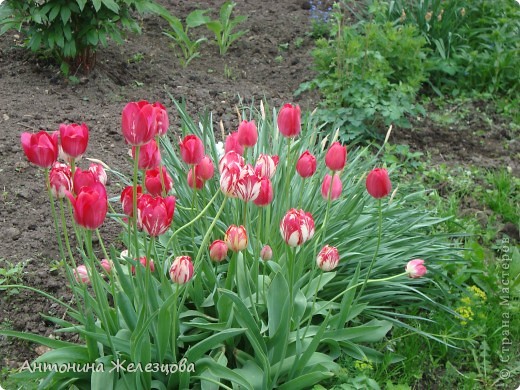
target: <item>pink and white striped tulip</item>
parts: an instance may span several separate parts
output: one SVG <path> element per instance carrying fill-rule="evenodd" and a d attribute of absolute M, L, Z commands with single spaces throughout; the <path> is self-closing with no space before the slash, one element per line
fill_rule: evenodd
<path fill-rule="evenodd" d="M 311 214 L 302 210 L 290 209 L 282 219 L 280 223 L 280 231 L 283 239 L 289 246 L 294 247 L 301 245 L 313 237 L 315 230 L 315 226 L 313 218 Z"/>
<path fill-rule="evenodd" d="M 416 259 L 408 262 L 405 270 L 410 278 L 419 278 L 423 276 L 427 273 L 427 269 L 424 265 L 424 260 L 420 259 Z"/>
<path fill-rule="evenodd" d="M 52 167 L 49 173 L 50 188 L 51 192 L 55 198 L 64 198 L 68 192 L 72 191 L 72 186 L 71 171 L 68 165 L 57 162 L 55 162 Z"/>
<path fill-rule="evenodd" d="M 190 256 L 180 256 L 175 258 L 169 271 L 170 277 L 173 282 L 179 284 L 184 284 L 188 282 L 188 281 L 192 279 L 194 273 L 194 269 L 192 261 Z"/>
<path fill-rule="evenodd" d="M 260 193 L 261 185 L 260 179 L 255 172 L 251 165 L 247 164 L 246 166 L 241 169 L 240 177 L 236 183 L 235 193 L 237 197 L 245 202 L 253 201 L 256 200 Z"/>
<path fill-rule="evenodd" d="M 325 245 L 318 254 L 316 261 L 319 268 L 324 271 L 331 271 L 337 267 L 340 258 L 339 253 L 336 247 Z"/>
<path fill-rule="evenodd" d="M 248 244 L 247 232 L 244 226 L 230 225 L 226 232 L 224 240 L 227 245 L 229 249 L 235 252 L 238 252 L 246 248 Z"/>
<path fill-rule="evenodd" d="M 255 171 L 259 177 L 268 177 L 270 180 L 274 176 L 279 159 L 277 155 L 272 156 L 265 154 L 260 154 L 256 162 Z"/>

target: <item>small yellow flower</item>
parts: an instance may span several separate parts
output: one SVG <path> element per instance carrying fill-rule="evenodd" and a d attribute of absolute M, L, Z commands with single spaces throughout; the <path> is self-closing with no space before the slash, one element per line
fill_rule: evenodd
<path fill-rule="evenodd" d="M 371 371 L 373 368 L 372 363 L 369 361 L 365 360 L 361 361 L 362 360 L 356 360 L 354 364 L 354 367 L 359 371 Z"/>
<path fill-rule="evenodd" d="M 461 306 L 455 309 L 455 311 L 462 317 L 461 322 L 462 325 L 467 325 L 468 321 L 472 321 L 474 317 L 474 313 L 470 306 Z"/>
<path fill-rule="evenodd" d="M 483 291 L 478 287 L 473 285 L 468 288 L 468 290 L 472 293 L 475 298 L 478 298 L 484 301 L 485 301 L 487 300 L 487 296 L 485 292 Z"/>

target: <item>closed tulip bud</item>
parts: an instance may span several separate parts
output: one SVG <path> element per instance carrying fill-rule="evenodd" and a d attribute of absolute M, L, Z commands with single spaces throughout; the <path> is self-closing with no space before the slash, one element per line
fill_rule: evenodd
<path fill-rule="evenodd" d="M 273 189 L 271 181 L 268 177 L 264 177 L 260 179 L 260 188 L 259 193 L 257 197 L 254 201 L 254 204 L 258 206 L 266 206 L 272 202 L 274 194 L 273 193 Z"/>
<path fill-rule="evenodd" d="M 78 158 L 82 156 L 85 152 L 87 148 L 89 137 L 89 132 L 87 127 L 84 123 L 80 125 L 76 124 L 67 125 L 62 123 L 59 128 L 61 145 L 63 152 L 68 156 L 72 158 Z"/>
<path fill-rule="evenodd" d="M 124 108 L 122 114 L 122 132 L 126 142 L 133 146 L 141 146 L 151 141 L 157 135 L 157 110 L 150 104 L 146 101 L 141 101 L 139 102 L 129 102 Z"/>
<path fill-rule="evenodd" d="M 366 181 L 366 188 L 369 194 L 373 197 L 377 199 L 385 197 L 391 192 L 392 186 L 386 169 L 378 168 L 374 168 L 368 175 Z"/>
<path fill-rule="evenodd" d="M 105 187 L 100 182 L 95 182 L 92 186 L 82 186 L 75 198 L 69 193 L 67 194 L 73 207 L 74 213 L 74 218 L 77 224 L 90 230 L 94 230 L 100 227 L 104 221 L 108 208 L 108 201 Z"/>
<path fill-rule="evenodd" d="M 231 197 L 237 197 L 236 191 L 238 182 L 240 180 L 242 173 L 242 167 L 236 163 L 227 164 L 221 173 L 220 182 L 220 189 L 226 196 Z"/>
<path fill-rule="evenodd" d="M 84 187 L 90 187 L 97 182 L 98 182 L 97 178 L 91 170 L 83 170 L 78 167 L 75 171 L 72 179 L 73 181 L 73 187 L 75 192 L 78 193 Z"/>
<path fill-rule="evenodd" d="M 159 197 L 153 197 L 147 193 L 141 196 L 137 205 L 138 217 L 138 226 L 151 236 L 158 236 L 164 234 L 169 229 L 173 219 L 176 199 L 172 195 L 165 198 Z"/>
<path fill-rule="evenodd" d="M 261 186 L 260 179 L 256 174 L 252 166 L 248 164 L 241 169 L 240 177 L 236 183 L 235 194 L 238 198 L 244 201 L 244 202 L 253 201 L 259 196 Z"/>
<path fill-rule="evenodd" d="M 90 284 L 90 280 L 89 276 L 88 271 L 85 265 L 80 265 L 72 271 L 75 279 L 78 283 L 89 284 Z"/>
<path fill-rule="evenodd" d="M 282 219 L 280 223 L 280 231 L 283 239 L 289 246 L 293 247 L 301 245 L 313 237 L 315 230 L 315 225 L 311 214 L 302 210 L 290 209 Z"/>
<path fill-rule="evenodd" d="M 204 156 L 200 163 L 198 163 L 195 167 L 196 176 L 200 178 L 201 180 L 206 181 L 212 178 L 214 173 L 214 166 L 213 162 L 209 156 Z"/>
<path fill-rule="evenodd" d="M 50 190 L 54 197 L 59 198 L 64 198 L 68 192 L 72 191 L 71 169 L 68 165 L 55 162 L 52 167 L 49 173 Z"/>
<path fill-rule="evenodd" d="M 151 272 L 154 272 L 155 270 L 154 262 L 153 259 L 148 260 L 145 256 L 139 258 L 139 262 L 140 266 L 145 267 L 149 267 Z M 132 266 L 131 269 L 132 274 L 135 274 L 136 268 L 135 270 L 135 266 Z"/>
<path fill-rule="evenodd" d="M 239 167 L 243 167 L 245 165 L 245 161 L 243 157 L 239 154 L 233 151 L 229 151 L 231 152 L 228 152 L 220 159 L 219 164 L 219 172 L 222 173 L 224 169 L 233 163 L 236 163 Z"/>
<path fill-rule="evenodd" d="M 345 166 L 347 157 L 347 147 L 343 146 L 338 142 L 334 142 L 326 153 L 325 161 L 326 165 L 330 170 L 334 171 L 338 171 L 342 170 Z"/>
<path fill-rule="evenodd" d="M 340 257 L 337 248 L 327 245 L 325 245 L 318 254 L 317 259 L 317 265 L 321 270 L 326 271 L 331 271 L 337 267 Z"/>
<path fill-rule="evenodd" d="M 192 261 L 190 256 L 180 256 L 175 258 L 169 271 L 170 277 L 173 282 L 179 284 L 184 284 L 188 282 L 188 281 L 192 279 L 194 273 L 194 269 Z"/>
<path fill-rule="evenodd" d="M 315 173 L 317 166 L 317 162 L 315 156 L 311 154 L 307 149 L 299 158 L 296 165 L 296 170 L 301 177 L 306 178 L 311 177 Z"/>
<path fill-rule="evenodd" d="M 122 191 L 120 199 L 122 207 L 124 214 L 128 215 L 130 217 L 134 216 L 133 215 L 133 186 L 127 186 Z M 139 184 L 137 187 L 137 201 L 140 201 L 139 200 L 142 195 L 142 188 Z"/>
<path fill-rule="evenodd" d="M 50 168 L 57 159 L 59 151 L 58 142 L 58 131 L 51 134 L 49 134 L 43 130 L 35 134 L 25 132 L 21 134 L 21 143 L 25 154 L 29 161 L 34 164 L 44 168 Z"/>
<path fill-rule="evenodd" d="M 258 139 L 258 134 L 256 125 L 254 120 L 248 122 L 244 119 L 238 128 L 238 143 L 244 147 L 253 147 L 256 143 Z"/>
<path fill-rule="evenodd" d="M 265 177 L 269 178 L 269 179 L 273 177 L 276 171 L 276 168 L 280 158 L 276 155 L 272 156 L 265 154 L 260 154 L 256 162 L 255 169 L 256 174 L 260 177 Z"/>
<path fill-rule="evenodd" d="M 226 232 L 224 240 L 230 250 L 237 252 L 241 251 L 246 248 L 247 248 L 248 242 L 247 234 L 246 229 L 242 226 L 230 225 Z"/>
<path fill-rule="evenodd" d="M 425 261 L 421 259 L 416 259 L 408 262 L 405 270 L 410 278 L 419 278 L 423 276 L 427 273 L 427 270 L 424 264 Z"/>
<path fill-rule="evenodd" d="M 209 246 L 210 259 L 216 262 L 220 262 L 224 260 L 227 256 L 228 248 L 227 244 L 222 240 L 216 240 Z"/>
<path fill-rule="evenodd" d="M 93 174 L 97 182 L 102 183 L 100 184 L 106 185 L 108 180 L 108 177 L 102 165 L 97 163 L 91 163 L 89 167 L 89 171 Z"/>
<path fill-rule="evenodd" d="M 200 177 L 193 174 L 194 168 L 193 168 L 188 171 L 187 178 L 188 186 L 191 188 L 195 188 L 198 190 L 202 189 L 204 185 L 204 182 Z"/>
<path fill-rule="evenodd" d="M 244 147 L 239 143 L 238 138 L 238 131 L 233 133 L 232 133 L 226 137 L 225 148 L 225 152 L 227 153 L 231 151 L 238 153 L 239 155 L 243 155 L 244 149 Z"/>
<path fill-rule="evenodd" d="M 140 147 L 138 164 L 138 168 L 142 170 L 146 170 L 153 169 L 159 167 L 161 160 L 161 154 L 158 146 L 155 140 L 151 140 L 151 141 L 144 145 Z M 135 158 L 136 147 L 132 147 L 132 158 Z"/>
<path fill-rule="evenodd" d="M 278 114 L 277 122 L 279 131 L 283 136 L 288 137 L 294 137 L 298 135 L 301 130 L 301 114 L 300 107 L 297 105 L 285 104 Z"/>
<path fill-rule="evenodd" d="M 339 175 L 334 175 L 333 178 L 328 174 L 326 174 L 323 181 L 322 185 L 321 190 L 322 197 L 326 200 L 328 200 L 330 195 L 330 200 L 334 200 L 340 197 L 342 190 L 342 183 Z M 331 185 L 331 179 L 332 181 L 332 188 Z"/>
<path fill-rule="evenodd" d="M 159 102 L 155 102 L 152 106 L 154 107 L 156 113 L 157 135 L 159 136 L 163 136 L 166 134 L 169 127 L 169 120 L 167 112 L 165 107 L 160 103 Z"/>
<path fill-rule="evenodd" d="M 162 171 L 157 168 L 150 170 L 145 171 L 145 185 L 146 189 L 151 195 L 156 196 L 161 196 L 164 190 L 165 195 L 170 191 L 173 185 L 173 181 L 171 177 L 168 173 L 165 166 L 162 166 Z"/>
<path fill-rule="evenodd" d="M 180 153 L 183 160 L 186 164 L 191 165 L 195 165 L 201 162 L 204 156 L 204 147 L 202 141 L 195 135 L 188 135 L 179 143 L 180 149 Z"/>
<path fill-rule="evenodd" d="M 272 259 L 273 253 L 271 247 L 268 245 L 266 245 L 261 249 L 260 256 L 263 261 L 268 261 Z"/>
<path fill-rule="evenodd" d="M 100 263 L 101 267 L 109 274 L 110 274 L 112 270 L 114 265 L 113 264 L 112 260 L 102 259 Z"/>

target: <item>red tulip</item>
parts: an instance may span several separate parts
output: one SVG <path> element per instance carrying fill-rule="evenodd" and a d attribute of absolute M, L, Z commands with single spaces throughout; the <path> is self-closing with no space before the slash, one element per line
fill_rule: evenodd
<path fill-rule="evenodd" d="M 57 160 L 59 150 L 58 145 L 58 133 L 56 132 L 49 134 L 43 130 L 35 134 L 29 133 L 21 133 L 21 143 L 25 154 L 30 162 L 41 167 L 48 168 Z"/>
<path fill-rule="evenodd" d="M 267 261 L 272 259 L 272 257 L 273 253 L 271 247 L 268 245 L 266 245 L 261 249 L 260 256 L 263 261 Z"/>
<path fill-rule="evenodd" d="M 149 266 L 151 272 L 154 272 L 155 270 L 153 259 L 148 260 L 145 256 L 139 258 L 139 263 L 142 267 L 146 267 Z M 132 266 L 131 269 L 132 274 L 135 274 L 135 266 Z"/>
<path fill-rule="evenodd" d="M 198 190 L 202 189 L 204 185 L 204 181 L 199 176 L 195 175 L 193 175 L 194 168 L 193 168 L 188 171 L 187 178 L 188 186 L 191 188 L 195 188 Z"/>
<path fill-rule="evenodd" d="M 59 198 L 64 198 L 68 192 L 72 191 L 72 186 L 71 171 L 68 165 L 57 162 L 55 162 L 52 167 L 49 173 L 50 189 L 54 197 Z"/>
<path fill-rule="evenodd" d="M 273 190 L 271 181 L 268 177 L 264 177 L 260 179 L 260 188 L 259 193 L 256 199 L 254 199 L 254 204 L 258 206 L 266 206 L 272 202 L 273 198 Z"/>
<path fill-rule="evenodd" d="M 225 168 L 229 165 L 233 163 L 235 163 L 242 167 L 245 165 L 245 161 L 243 157 L 239 154 L 233 151 L 229 151 L 231 152 L 228 152 L 220 159 L 219 164 L 219 172 L 222 173 L 224 169 Z"/>
<path fill-rule="evenodd" d="M 100 263 L 101 267 L 109 274 L 110 274 L 114 266 L 112 260 L 104 259 L 102 259 Z"/>
<path fill-rule="evenodd" d="M 78 268 L 73 269 L 73 273 L 74 277 L 78 283 L 89 284 L 90 284 L 90 280 L 89 276 L 88 271 L 85 265 L 80 265 L 76 267 Z"/>
<path fill-rule="evenodd" d="M 330 200 L 334 200 L 340 197 L 342 190 L 342 183 L 339 175 L 334 174 L 332 181 L 332 189 L 331 186 L 331 175 L 326 174 L 323 181 L 322 185 L 321 190 L 322 197 L 328 201 L 330 193 Z"/>
<path fill-rule="evenodd" d="M 258 134 L 256 125 L 254 120 L 250 121 L 243 120 L 238 129 L 238 140 L 239 144 L 245 147 L 253 147 L 257 142 L 258 138 Z"/>
<path fill-rule="evenodd" d="M 99 182 L 104 185 L 106 185 L 108 180 L 107 174 L 106 173 L 102 165 L 97 163 L 91 163 L 89 167 L 89 171 L 93 174 L 97 182 Z"/>
<path fill-rule="evenodd" d="M 61 146 L 63 151 L 68 157 L 75 158 L 79 158 L 86 152 L 89 136 L 89 131 L 86 125 L 84 123 L 80 125 L 76 124 L 67 125 L 62 123 L 59 128 Z"/>
<path fill-rule="evenodd" d="M 202 141 L 195 135 L 188 135 L 179 143 L 181 156 L 184 162 L 190 165 L 195 165 L 201 162 L 204 156 L 204 147 Z"/>
<path fill-rule="evenodd" d="M 151 141 L 141 147 L 139 152 L 138 169 L 144 170 L 153 169 L 159 167 L 161 160 L 161 154 L 158 146 L 155 140 L 151 140 Z M 135 158 L 135 145 L 132 149 L 132 158 Z"/>
<path fill-rule="evenodd" d="M 231 163 L 226 165 L 221 173 L 220 182 L 220 186 L 221 190 L 226 196 L 233 197 L 237 197 L 236 191 L 238 183 L 241 177 L 242 173 L 242 167 L 237 163 Z M 234 153 L 233 151 L 229 153 Z"/>
<path fill-rule="evenodd" d="M 246 229 L 242 226 L 230 225 L 226 232 L 224 240 L 230 250 L 237 252 L 241 251 L 247 247 L 248 241 Z"/>
<path fill-rule="evenodd" d="M 83 170 L 78 167 L 75 171 L 72 179 L 73 183 L 74 192 L 77 193 L 84 187 L 89 187 L 98 182 L 97 176 L 90 170 Z"/>
<path fill-rule="evenodd" d="M 392 187 L 387 170 L 380 168 L 374 168 L 368 175 L 366 181 L 366 188 L 369 194 L 373 197 L 377 199 L 382 198 L 388 195 L 391 191 Z"/>
<path fill-rule="evenodd" d="M 180 256 L 175 258 L 173 262 L 169 271 L 170 277 L 173 282 L 179 284 L 184 284 L 188 282 L 188 281 L 192 279 L 194 273 L 194 269 L 192 261 L 190 256 Z"/>
<path fill-rule="evenodd" d="M 225 146 L 225 152 L 227 153 L 231 151 L 233 151 L 239 154 L 239 155 L 243 155 L 244 149 L 244 147 L 239 143 L 238 138 L 238 131 L 233 133 L 232 133 L 226 137 Z"/>
<path fill-rule="evenodd" d="M 68 192 L 68 196 L 72 204 L 74 211 L 74 218 L 77 224 L 91 230 L 94 230 L 100 227 L 104 221 L 108 208 L 108 202 L 105 188 L 100 182 L 96 182 L 89 186 L 84 186 L 79 189 L 75 198 Z"/>
<path fill-rule="evenodd" d="M 156 196 L 161 196 L 163 192 L 167 194 L 171 189 L 173 185 L 173 181 L 170 175 L 169 175 L 165 166 L 162 166 L 162 175 L 160 173 L 159 168 L 152 169 L 145 172 L 145 185 L 146 189 L 151 195 Z M 161 181 L 161 176 L 163 177 Z M 164 187 L 162 186 L 164 182 Z"/>
<path fill-rule="evenodd" d="M 419 278 L 423 276 L 427 273 L 427 269 L 424 265 L 424 260 L 420 259 L 416 259 L 408 262 L 406 267 L 406 271 L 408 274 L 410 278 Z"/>
<path fill-rule="evenodd" d="M 133 186 L 128 186 L 126 187 L 125 187 L 121 194 L 120 200 L 124 214 L 125 214 L 131 217 L 133 216 Z M 140 201 L 139 200 L 142 195 L 142 188 L 139 184 L 137 187 L 137 201 Z"/>
<path fill-rule="evenodd" d="M 288 137 L 294 137 L 298 135 L 301 130 L 301 114 L 300 107 L 297 105 L 285 104 L 278 114 L 277 122 L 279 131 L 283 136 Z"/>
<path fill-rule="evenodd" d="M 315 173 L 317 166 L 317 162 L 315 156 L 311 154 L 307 149 L 299 158 L 296 165 L 296 170 L 301 177 L 306 178 L 311 177 Z"/>
<path fill-rule="evenodd" d="M 161 103 L 157 102 L 156 102 L 152 105 L 154 108 L 156 113 L 157 135 L 162 136 L 166 134 L 169 127 L 169 120 L 168 115 L 166 109 Z"/>
<path fill-rule="evenodd" d="M 289 246 L 293 247 L 301 245 L 313 237 L 315 230 L 314 221 L 311 214 L 302 210 L 290 209 L 282 219 L 280 223 L 280 231 L 283 239 Z"/>
<path fill-rule="evenodd" d="M 240 176 L 236 183 L 235 193 L 237 197 L 244 201 L 244 202 L 253 201 L 257 198 L 260 192 L 261 182 L 260 184 L 260 179 L 256 174 L 252 166 L 248 164 L 241 169 Z"/>
<path fill-rule="evenodd" d="M 124 108 L 122 114 L 122 132 L 126 142 L 133 146 L 141 146 L 151 141 L 157 135 L 157 110 L 150 104 L 146 101 L 141 101 L 139 102 L 129 102 Z"/>
<path fill-rule="evenodd" d="M 317 257 L 317 265 L 321 270 L 326 271 L 331 271 L 337 267 L 340 258 L 339 253 L 336 247 L 328 246 L 330 245 L 325 245 L 320 251 Z"/>
<path fill-rule="evenodd" d="M 153 197 L 147 193 L 141 196 L 137 205 L 138 213 L 138 226 L 151 236 L 158 236 L 164 234 L 169 229 L 174 216 L 175 204 L 175 197 L 169 196 L 165 198 L 159 197 Z"/>
<path fill-rule="evenodd" d="M 214 173 L 214 166 L 213 162 L 209 156 L 204 156 L 200 163 L 199 163 L 195 166 L 195 170 L 196 176 L 200 178 L 201 180 L 206 181 L 212 178 Z"/>
<path fill-rule="evenodd" d="M 277 165 L 279 161 L 279 157 L 276 155 L 272 156 L 265 154 L 260 154 L 256 162 L 255 169 L 256 174 L 260 177 L 272 178 L 275 174 Z"/>
<path fill-rule="evenodd" d="M 325 161 L 326 165 L 330 170 L 334 171 L 338 171 L 343 169 L 346 163 L 347 155 L 347 147 L 343 146 L 338 142 L 334 142 L 330 147 L 326 154 Z"/>
<path fill-rule="evenodd" d="M 227 256 L 228 248 L 227 244 L 222 240 L 215 240 L 209 247 L 209 249 L 210 259 L 216 262 L 220 262 L 224 260 Z"/>

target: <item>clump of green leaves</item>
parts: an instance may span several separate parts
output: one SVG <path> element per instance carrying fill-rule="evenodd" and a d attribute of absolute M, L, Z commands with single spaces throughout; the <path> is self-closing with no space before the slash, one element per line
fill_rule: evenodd
<path fill-rule="evenodd" d="M 233 9 L 236 5 L 234 2 L 227 1 L 220 7 L 220 12 L 219 19 L 214 20 L 207 23 L 207 28 L 214 33 L 220 50 L 220 55 L 225 55 L 231 44 L 242 36 L 248 32 L 245 30 L 241 30 L 233 32 L 238 25 L 244 22 L 247 18 L 247 16 L 238 16 L 232 19 L 231 16 Z"/>
<path fill-rule="evenodd" d="M 26 1 L 6 0 L 0 7 L 0 35 L 13 29 L 23 32 L 26 38 L 25 44 L 28 49 L 54 57 L 61 65 L 61 69 L 67 75 L 71 69 L 76 70 L 80 69 L 87 73 L 94 67 L 96 60 L 96 52 L 99 45 L 106 46 L 109 38 L 122 44 L 124 29 L 140 33 L 140 28 L 132 13 L 135 9 L 139 13 L 148 12 L 160 12 L 162 8 L 149 0 L 30 0 Z"/>
<path fill-rule="evenodd" d="M 25 265 L 25 262 L 13 263 L 3 259 L 0 259 L 0 263 L 3 266 L 0 266 L 0 290 L 3 285 L 16 285 L 22 283 Z M 10 289 L 8 293 L 13 294 L 18 293 L 18 289 Z"/>
<path fill-rule="evenodd" d="M 196 40 L 191 40 L 189 33 L 189 29 L 198 27 L 206 24 L 211 20 L 206 14 L 208 10 L 196 10 L 187 15 L 184 26 L 181 20 L 173 16 L 169 16 L 166 18 L 170 25 L 172 31 L 165 32 L 163 33 L 172 39 L 175 47 L 181 50 L 182 58 L 180 55 L 181 64 L 185 67 L 195 58 L 200 57 L 199 47 L 202 42 L 206 41 L 206 37 L 202 37 Z"/>

